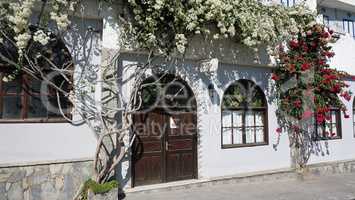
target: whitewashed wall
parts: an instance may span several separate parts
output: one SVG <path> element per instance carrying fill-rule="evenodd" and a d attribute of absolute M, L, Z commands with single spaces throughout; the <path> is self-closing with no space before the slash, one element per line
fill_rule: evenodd
<path fill-rule="evenodd" d="M 198 178 L 205 178 L 243 173 L 278 169 L 283 168 L 289 168 L 291 163 L 290 158 L 289 144 L 287 135 L 282 135 L 281 142 L 276 152 L 272 145 L 277 143 L 275 105 L 270 97 L 272 88 L 270 84 L 270 68 L 260 68 L 247 66 L 231 65 L 220 63 L 217 74 L 211 77 L 205 73 L 200 71 L 198 61 L 186 60 L 179 60 L 175 64 L 171 65 L 158 61 L 154 64 L 161 66 L 172 73 L 177 75 L 187 82 L 194 92 L 198 106 L 198 114 L 197 118 L 199 130 L 198 135 Z M 221 100 L 224 92 L 229 85 L 239 79 L 248 79 L 253 81 L 259 85 L 265 93 L 268 101 L 269 137 L 269 145 L 263 146 L 225 149 L 221 149 Z M 143 62 L 144 58 L 136 54 L 125 54 L 121 56 L 121 65 L 124 69 L 126 65 L 138 62 Z M 218 95 L 212 100 L 210 99 L 207 88 L 210 83 L 214 84 Z M 130 86 L 124 88 L 124 93 L 129 94 Z M 130 75 L 124 74 L 125 80 Z"/>

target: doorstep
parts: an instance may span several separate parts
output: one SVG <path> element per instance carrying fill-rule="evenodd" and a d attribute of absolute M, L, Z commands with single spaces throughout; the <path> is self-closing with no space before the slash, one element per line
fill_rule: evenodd
<path fill-rule="evenodd" d="M 262 171 L 250 173 L 246 173 L 229 176 L 216 177 L 212 178 L 200 179 L 196 179 L 180 181 L 165 183 L 150 185 L 134 187 L 135 188 L 128 188 L 123 191 L 127 194 L 132 193 L 140 193 L 161 192 L 175 190 L 179 190 L 188 189 L 196 187 L 200 187 L 210 185 L 226 184 L 235 183 L 241 183 L 264 182 L 278 180 L 284 180 L 297 179 L 297 175 L 294 170 L 288 168 L 286 169 L 280 169 L 268 171 Z"/>

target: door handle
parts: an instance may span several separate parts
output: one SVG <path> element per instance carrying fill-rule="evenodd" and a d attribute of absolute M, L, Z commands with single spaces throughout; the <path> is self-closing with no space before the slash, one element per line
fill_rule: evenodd
<path fill-rule="evenodd" d="M 166 141 L 165 146 L 166 151 L 170 150 L 169 149 L 169 143 L 170 142 Z"/>

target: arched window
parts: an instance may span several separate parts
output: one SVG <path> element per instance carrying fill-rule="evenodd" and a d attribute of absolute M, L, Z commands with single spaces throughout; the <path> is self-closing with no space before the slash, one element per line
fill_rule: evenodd
<path fill-rule="evenodd" d="M 340 139 L 342 138 L 341 127 L 341 113 L 339 108 L 337 107 L 331 107 L 329 114 L 329 120 L 328 120 L 321 125 L 317 125 L 316 123 L 317 129 L 316 128 L 317 133 L 317 140 L 323 140 Z"/>
<path fill-rule="evenodd" d="M 195 112 L 197 107 L 196 99 L 191 89 L 186 82 L 182 79 L 171 74 L 165 74 L 161 75 L 159 74 L 150 77 L 143 81 L 140 91 L 141 98 L 141 102 L 137 104 L 141 104 L 139 110 L 141 111 L 145 111 L 157 108 L 162 108 L 166 111 L 170 112 L 172 111 L 176 111 Z"/>
<path fill-rule="evenodd" d="M 67 97 L 60 93 L 58 99 L 55 88 L 49 86 L 43 87 L 41 75 L 38 70 L 34 70 L 33 74 L 37 79 L 25 73 L 18 73 L 15 79 L 10 81 L 1 81 L 9 74 L 13 74 L 15 67 L 8 64 L 0 59 L 0 123 L 19 122 L 65 122 L 66 120 L 61 113 L 60 109 L 65 113 L 67 117 L 71 117 L 70 111 L 72 106 Z M 69 71 L 73 68 L 73 61 L 70 53 L 62 40 L 54 35 L 50 35 L 51 39 L 46 45 L 42 45 L 37 42 L 29 41 L 31 42 L 27 50 L 28 54 L 32 62 L 41 67 L 41 72 L 51 78 L 51 82 L 58 87 L 67 92 L 71 90 L 71 86 L 67 80 L 56 72 L 57 68 Z M 8 43 L 7 39 L 5 43 L 0 43 L 0 52 L 12 60 L 17 60 L 18 55 L 13 46 Z M 72 75 L 70 73 L 66 74 L 66 79 L 72 79 Z M 61 107 L 59 108 L 58 101 Z M 42 55 L 40 58 L 38 55 Z"/>
<path fill-rule="evenodd" d="M 267 104 L 265 96 L 262 90 L 254 82 L 247 80 L 240 80 L 227 88 L 223 97 L 222 106 L 222 147 L 227 148 L 249 146 L 266 145 L 268 144 L 267 123 Z"/>

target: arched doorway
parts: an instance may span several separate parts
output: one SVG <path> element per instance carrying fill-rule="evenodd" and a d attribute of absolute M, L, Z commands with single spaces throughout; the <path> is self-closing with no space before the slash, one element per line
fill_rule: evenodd
<path fill-rule="evenodd" d="M 140 111 L 134 114 L 134 130 L 136 137 L 132 150 L 132 174 L 133 178 L 132 185 L 135 186 L 167 182 L 197 178 L 197 130 L 196 101 L 192 91 L 185 81 L 173 75 L 161 75 L 146 79 L 143 83 L 140 92 L 142 105 Z"/>

